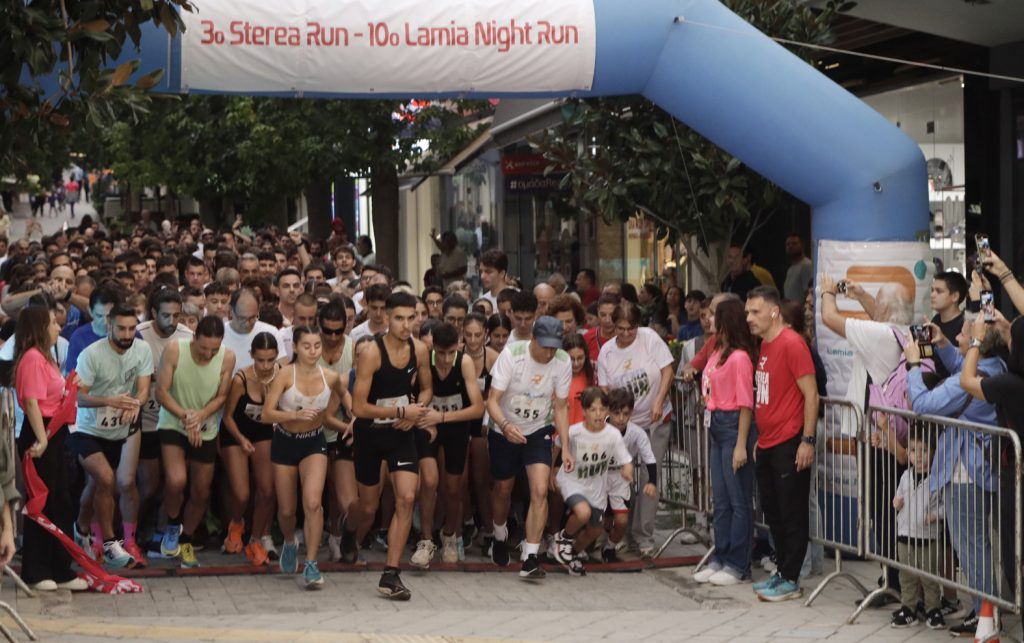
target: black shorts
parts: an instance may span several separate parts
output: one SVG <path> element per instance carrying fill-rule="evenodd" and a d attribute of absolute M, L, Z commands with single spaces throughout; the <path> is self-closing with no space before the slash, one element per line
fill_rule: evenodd
<path fill-rule="evenodd" d="M 336 441 L 327 443 L 329 454 L 336 460 L 340 460 L 353 461 L 353 446 L 350 444 L 345 444 L 340 435 Z"/>
<path fill-rule="evenodd" d="M 77 431 L 69 434 L 66 442 L 69 451 L 77 457 L 83 460 L 97 453 L 102 453 L 111 468 L 116 471 L 121 460 L 122 448 L 127 440 L 110 440 L 82 432 Z"/>
<path fill-rule="evenodd" d="M 261 424 L 254 428 L 250 428 L 244 425 L 239 427 L 241 432 L 244 437 L 254 444 L 263 441 L 271 440 L 274 432 L 272 425 Z M 222 423 L 218 436 L 220 447 L 240 446 L 237 441 L 229 430 Z"/>
<path fill-rule="evenodd" d="M 203 441 L 201 447 L 194 447 L 189 442 L 187 436 L 175 430 L 169 429 L 158 430 L 160 444 L 163 446 L 172 446 L 177 447 L 185 451 L 186 460 L 196 462 L 207 464 L 211 464 L 215 463 L 217 454 L 217 446 L 218 442 L 216 437 L 212 439 Z"/>
<path fill-rule="evenodd" d="M 415 429 L 403 431 L 387 426 L 355 426 L 353 449 L 356 482 L 368 486 L 377 485 L 380 481 L 380 464 L 386 461 L 390 472 L 404 471 L 418 474 L 418 459 L 415 433 Z"/>
<path fill-rule="evenodd" d="M 327 445 L 322 427 L 304 433 L 291 433 L 278 426 L 274 430 L 271 445 L 271 462 L 277 465 L 292 466 L 297 467 L 303 459 L 313 455 L 322 455 L 327 456 Z"/>
<path fill-rule="evenodd" d="M 551 437 L 554 431 L 553 426 L 548 425 L 526 436 L 527 444 L 512 444 L 500 433 L 492 430 L 488 435 L 488 445 L 492 479 L 497 480 L 507 480 L 515 477 L 526 469 L 527 465 L 538 464 L 544 464 L 550 467 L 552 462 L 553 444 Z"/>
<path fill-rule="evenodd" d="M 437 459 L 439 451 L 444 449 L 445 459 L 445 472 L 451 475 L 460 475 L 464 472 L 469 440 L 469 424 L 462 423 L 443 425 L 437 425 L 437 436 L 432 443 L 428 431 L 415 429 L 417 453 L 420 459 L 429 458 Z"/>
<path fill-rule="evenodd" d="M 158 431 L 141 432 L 140 459 L 147 460 L 157 459 L 161 458 L 160 439 Z"/>

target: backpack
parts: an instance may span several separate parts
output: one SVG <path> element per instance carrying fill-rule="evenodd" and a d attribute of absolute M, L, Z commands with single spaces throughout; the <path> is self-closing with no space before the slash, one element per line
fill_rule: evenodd
<path fill-rule="evenodd" d="M 911 410 L 908 395 L 906 360 L 904 351 L 907 340 L 901 333 L 894 329 L 893 334 L 900 348 L 900 359 L 898 364 L 881 385 L 873 383 L 869 373 L 866 395 L 867 407 L 888 407 L 903 410 Z M 907 418 L 893 415 L 889 417 L 889 428 L 894 431 L 897 441 L 905 447 L 909 430 L 909 422 Z M 934 361 L 930 358 L 923 358 L 920 363 L 920 368 L 925 372 L 935 372 Z"/>

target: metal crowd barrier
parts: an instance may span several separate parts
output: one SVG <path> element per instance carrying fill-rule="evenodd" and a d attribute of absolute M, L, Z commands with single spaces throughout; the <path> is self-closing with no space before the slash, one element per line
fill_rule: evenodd
<path fill-rule="evenodd" d="M 673 421 L 668 449 L 662 462 L 662 480 L 658 482 L 659 505 L 668 507 L 674 511 L 679 525 L 655 552 L 654 557 L 660 556 L 676 537 L 689 533 L 698 541 L 708 546 L 709 550 L 697 568 L 703 566 L 713 550 L 710 529 L 712 512 L 711 501 L 708 427 L 704 425 L 704 410 L 699 391 L 695 384 L 676 377 L 672 389 Z"/>
<path fill-rule="evenodd" d="M 17 459 L 17 451 L 15 441 L 15 401 L 13 388 L 0 387 L 0 440 L 5 440 L 13 458 Z M 8 614 L 30 640 L 34 641 L 38 638 L 13 607 L 5 601 L 0 601 L 0 610 Z M 0 572 L 10 576 L 18 587 L 30 597 L 34 597 L 34 593 L 14 571 L 6 564 Z M 15 641 L 12 633 L 6 625 L 0 623 L 0 633 L 11 643 Z M 12 521 L 16 528 L 17 520 Z"/>
<path fill-rule="evenodd" d="M 905 590 L 924 584 L 924 596 L 934 605 L 945 587 L 991 603 L 995 609 L 1020 614 L 1022 595 L 1021 442 L 1012 430 L 942 417 L 924 416 L 897 409 L 869 407 L 866 426 L 870 427 L 868 453 L 864 453 L 865 538 L 864 557 L 900 572 L 900 583 Z M 882 585 L 866 598 L 848 620 L 852 622 L 879 594 L 896 594 L 884 572 Z"/>

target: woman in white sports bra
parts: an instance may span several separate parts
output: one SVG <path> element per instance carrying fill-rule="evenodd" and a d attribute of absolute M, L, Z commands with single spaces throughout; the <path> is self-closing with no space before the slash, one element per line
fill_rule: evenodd
<path fill-rule="evenodd" d="M 297 488 L 301 478 L 306 554 L 304 577 L 307 588 L 319 588 L 324 584 L 316 559 L 323 532 L 324 521 L 322 499 L 328 464 L 327 447 L 323 428 L 325 424 L 336 430 L 340 429 L 336 417 L 341 397 L 340 377 L 335 373 L 318 365 L 322 350 L 321 334 L 316 330 L 302 325 L 293 329 L 294 358 L 291 365 L 283 368 L 271 384 L 264 403 L 263 421 L 275 424 L 271 449 L 278 508 L 278 522 L 285 540 L 279 561 L 282 572 L 293 573 L 298 570 L 298 547 L 295 539 Z"/>

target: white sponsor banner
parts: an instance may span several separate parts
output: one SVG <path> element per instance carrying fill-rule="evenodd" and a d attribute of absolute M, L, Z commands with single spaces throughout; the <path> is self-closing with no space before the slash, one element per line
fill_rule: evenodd
<path fill-rule="evenodd" d="M 826 367 L 829 396 L 846 398 L 853 362 L 853 352 L 846 340 L 830 330 L 822 323 L 820 305 L 820 273 L 827 273 L 836 281 L 847 279 L 860 283 L 869 294 L 875 295 L 882 286 L 888 283 L 897 283 L 903 286 L 914 303 L 914 320 L 916 324 L 924 315 L 931 316 L 930 291 L 934 268 L 931 252 L 927 242 L 848 242 L 824 240 L 818 243 L 815 314 L 817 349 Z M 849 317 L 868 318 L 860 304 L 854 299 L 839 294 L 836 299 L 840 312 Z"/>
<path fill-rule="evenodd" d="M 593 80 L 596 52 L 596 25 L 592 0 L 463 0 L 459 2 L 426 2 L 419 0 L 278 0 L 210 0 L 197 3 L 196 13 L 181 12 L 187 28 L 182 38 L 181 88 L 238 92 L 405 93 L 460 92 L 533 92 L 590 90 Z"/>

